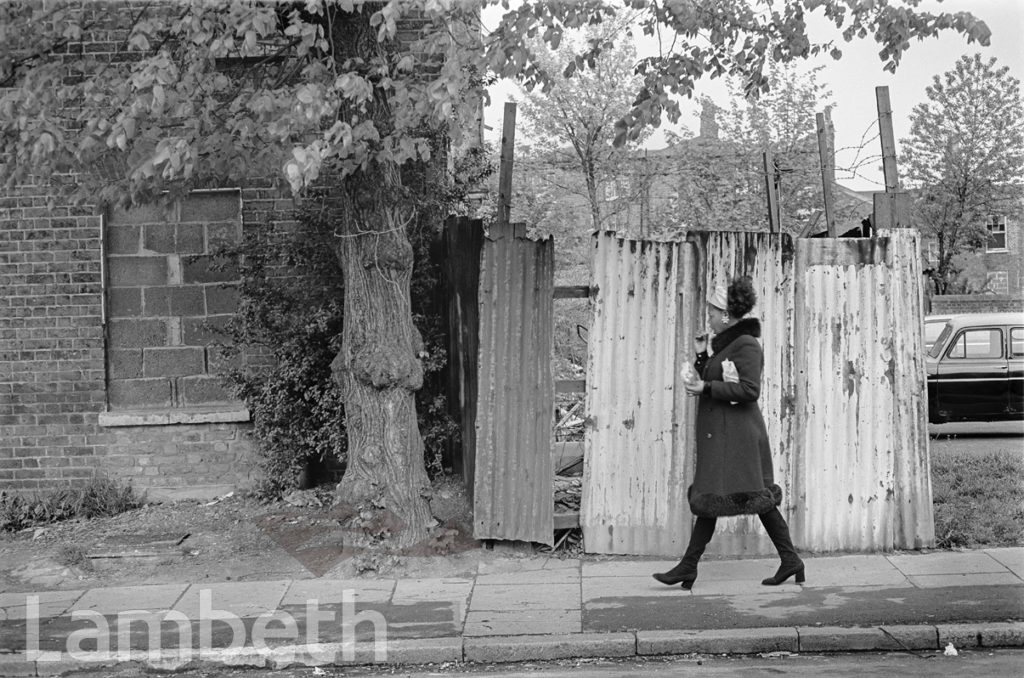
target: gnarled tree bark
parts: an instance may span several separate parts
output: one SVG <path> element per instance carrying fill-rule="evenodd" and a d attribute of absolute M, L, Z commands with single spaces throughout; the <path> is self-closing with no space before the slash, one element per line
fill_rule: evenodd
<path fill-rule="evenodd" d="M 412 320 L 410 288 L 414 256 L 407 229 L 417 213 L 409 191 L 403 186 L 400 168 L 391 161 L 370 161 L 364 169 L 342 180 L 335 249 L 344 277 L 344 325 L 341 350 L 332 363 L 332 372 L 341 389 L 346 415 L 348 458 L 345 473 L 337 488 L 336 498 L 358 510 L 368 530 L 376 534 L 387 531 L 389 545 L 398 548 L 412 545 L 426 538 L 433 521 L 427 500 L 429 483 L 424 464 L 422 440 L 418 426 L 414 395 L 423 383 L 423 371 L 419 357 L 424 343 Z M 379 44 L 367 13 L 348 14 L 334 28 L 335 59 L 383 54 L 387 46 Z M 372 105 L 371 116 L 382 136 L 390 130 L 392 117 L 386 100 L 379 92 Z"/>

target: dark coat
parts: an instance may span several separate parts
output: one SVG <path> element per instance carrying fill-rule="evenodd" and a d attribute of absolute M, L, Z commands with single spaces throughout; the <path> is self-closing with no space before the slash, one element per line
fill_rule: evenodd
<path fill-rule="evenodd" d="M 688 494 L 691 512 L 696 516 L 715 517 L 765 513 L 781 503 L 781 489 L 775 484 L 771 454 L 766 428 L 757 401 L 760 393 L 764 356 L 757 338 L 761 335 L 760 321 L 754 317 L 741 320 L 712 339 L 713 357 L 700 353 L 695 364 L 696 371 L 709 386 L 699 398 L 696 419 L 696 473 Z M 723 362 L 727 359 L 734 363 L 739 377 L 739 384 L 723 381 Z"/>

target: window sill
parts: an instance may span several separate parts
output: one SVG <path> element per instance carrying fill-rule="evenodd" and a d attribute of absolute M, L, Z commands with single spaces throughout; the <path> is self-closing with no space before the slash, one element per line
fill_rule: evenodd
<path fill-rule="evenodd" d="M 178 410 L 100 412 L 98 422 L 101 427 L 159 426 L 185 424 L 202 424 L 247 422 L 251 421 L 249 412 L 246 408 L 236 410 Z"/>

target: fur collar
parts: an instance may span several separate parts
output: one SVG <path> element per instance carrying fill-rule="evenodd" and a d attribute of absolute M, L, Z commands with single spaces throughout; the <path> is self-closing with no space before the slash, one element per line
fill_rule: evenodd
<path fill-rule="evenodd" d="M 711 343 L 712 349 L 716 354 L 721 351 L 735 340 L 742 336 L 748 335 L 758 339 L 761 335 L 761 326 L 758 318 L 743 318 L 733 325 L 713 337 Z"/>

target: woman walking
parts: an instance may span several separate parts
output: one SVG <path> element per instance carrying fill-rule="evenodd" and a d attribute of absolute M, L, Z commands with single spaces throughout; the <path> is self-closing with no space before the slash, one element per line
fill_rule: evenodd
<path fill-rule="evenodd" d="M 758 338 L 761 334 L 760 320 L 744 317 L 755 305 L 757 298 L 750 277 L 733 279 L 728 288 L 719 286 L 708 301 L 713 354 L 709 359 L 706 336 L 696 339 L 696 373 L 684 382 L 689 395 L 699 397 L 696 419 L 696 470 L 694 480 L 688 491 L 689 504 L 695 520 L 688 547 L 680 563 L 667 572 L 653 574 L 657 581 L 670 585 L 681 584 L 683 589 L 690 589 L 696 579 L 698 562 L 713 535 L 718 517 L 757 514 L 781 557 L 781 565 L 775 575 L 761 581 L 765 585 L 779 585 L 794 575 L 798 583 L 805 582 L 804 565 L 792 544 L 787 523 L 777 508 L 781 501 L 781 489 L 775 484 L 770 448 L 764 422 L 757 403 L 760 392 L 764 357 Z"/>

